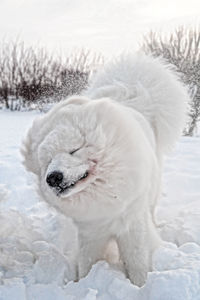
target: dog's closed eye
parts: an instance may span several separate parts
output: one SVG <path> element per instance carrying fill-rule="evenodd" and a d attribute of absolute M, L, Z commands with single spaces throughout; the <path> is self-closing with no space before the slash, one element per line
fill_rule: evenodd
<path fill-rule="evenodd" d="M 78 148 L 78 149 L 73 150 L 70 152 L 68 153 L 71 155 L 72 155 L 81 149 L 82 148 Z"/>

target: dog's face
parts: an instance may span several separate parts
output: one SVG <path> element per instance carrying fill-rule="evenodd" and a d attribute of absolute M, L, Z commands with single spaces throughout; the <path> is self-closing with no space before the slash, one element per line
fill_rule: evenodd
<path fill-rule="evenodd" d="M 59 198 L 64 199 L 85 189 L 93 182 L 97 180 L 98 174 L 97 168 L 100 167 L 99 161 L 101 158 L 102 149 L 104 146 L 104 142 L 100 130 L 96 129 L 99 135 L 98 144 L 93 139 L 96 133 L 95 128 L 91 128 L 91 132 L 80 123 L 80 112 L 77 108 L 75 112 L 75 118 L 68 118 L 65 120 L 58 121 L 57 125 L 47 134 L 41 143 L 38 148 L 38 163 L 39 163 L 41 187 L 43 191 L 50 192 Z M 87 136 L 85 130 L 87 130 Z"/>
<path fill-rule="evenodd" d="M 22 151 L 25 158 L 25 164 L 27 168 L 38 176 L 39 187 L 42 197 L 68 215 L 75 216 L 80 212 L 80 215 L 94 215 L 110 213 L 108 209 L 109 205 L 116 213 L 125 206 L 125 201 L 119 204 L 130 193 L 130 189 L 135 185 L 135 193 L 139 192 L 138 177 L 131 183 L 128 182 L 137 170 L 138 158 L 140 154 L 135 146 L 135 155 L 132 153 L 133 141 L 131 138 L 127 138 L 126 133 L 130 134 L 130 129 L 124 125 L 125 119 L 121 121 L 118 114 L 118 110 L 113 103 L 106 100 L 91 100 L 80 98 L 61 103 L 48 113 L 37 120 L 35 122 L 29 132 Z M 136 156 L 137 161 L 133 162 Z"/>

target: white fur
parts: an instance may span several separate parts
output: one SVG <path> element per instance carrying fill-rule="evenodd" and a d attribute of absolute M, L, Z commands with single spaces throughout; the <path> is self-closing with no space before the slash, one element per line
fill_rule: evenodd
<path fill-rule="evenodd" d="M 67 216 L 72 217 L 78 228 L 79 234 L 78 278 L 85 276 L 95 262 L 103 258 L 103 254 L 107 244 L 111 239 L 115 239 L 118 245 L 121 259 L 124 263 L 127 274 L 131 281 L 138 285 L 144 284 L 147 272 L 151 270 L 151 258 L 154 250 L 161 243 L 153 221 L 153 214 L 156 202 L 160 192 L 162 155 L 169 150 L 180 135 L 184 122 L 187 93 L 173 72 L 166 64 L 159 60 L 141 55 L 127 56 L 116 62 L 108 64 L 103 70 L 96 74 L 84 96 L 74 96 L 57 105 L 45 115 L 35 120 L 26 138 L 22 152 L 24 156 L 27 169 L 35 173 L 38 178 L 39 192 L 45 200 Z M 59 170 L 63 173 L 65 182 L 78 183 L 58 197 L 54 188 L 50 188 L 46 182 L 46 176 L 50 172 Z M 77 180 L 89 169 L 89 176 L 83 180 Z M 69 154 L 76 149 L 80 149 L 73 154 Z"/>

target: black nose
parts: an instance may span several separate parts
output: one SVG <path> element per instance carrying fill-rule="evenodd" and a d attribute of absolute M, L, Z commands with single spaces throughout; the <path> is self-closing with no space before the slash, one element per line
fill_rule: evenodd
<path fill-rule="evenodd" d="M 46 179 L 46 183 L 47 182 L 49 186 L 54 187 L 58 187 L 62 181 L 63 179 L 63 173 L 58 171 L 54 171 L 54 172 L 48 174 Z"/>

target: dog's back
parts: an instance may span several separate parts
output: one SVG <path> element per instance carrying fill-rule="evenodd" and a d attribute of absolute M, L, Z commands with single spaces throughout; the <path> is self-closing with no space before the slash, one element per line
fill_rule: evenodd
<path fill-rule="evenodd" d="M 173 147 L 175 142 L 182 132 L 185 123 L 186 107 L 188 100 L 188 95 L 186 89 L 180 81 L 176 73 L 170 65 L 160 59 L 158 59 L 139 53 L 135 55 L 126 55 L 121 57 L 113 63 L 108 64 L 91 79 L 91 82 L 86 94 L 93 98 L 108 97 L 131 107 L 141 113 L 148 121 L 154 132 L 157 145 L 159 152 L 166 152 Z"/>

